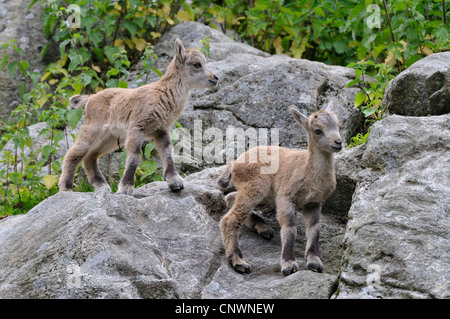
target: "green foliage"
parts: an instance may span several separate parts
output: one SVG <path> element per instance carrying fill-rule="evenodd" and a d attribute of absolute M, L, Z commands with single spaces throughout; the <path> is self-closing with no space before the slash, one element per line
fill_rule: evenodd
<path fill-rule="evenodd" d="M 384 95 L 384 91 L 388 83 L 394 76 L 392 73 L 392 67 L 385 64 L 376 64 L 370 60 L 365 62 L 351 63 L 347 66 L 350 67 L 355 68 L 355 79 L 347 84 L 346 87 L 357 86 L 363 90 L 355 95 L 354 108 L 360 108 L 367 121 L 372 122 L 381 119 L 385 111 L 382 104 L 382 100 Z M 368 73 L 368 69 L 372 69 L 375 74 L 375 81 L 369 80 L 369 78 L 363 76 Z"/>
<path fill-rule="evenodd" d="M 365 143 L 368 135 L 371 124 L 381 119 L 385 112 L 385 108 L 382 103 L 385 89 L 386 89 L 387 85 L 394 77 L 392 73 L 393 69 L 391 66 L 381 63 L 377 64 L 370 60 L 365 62 L 351 63 L 347 66 L 355 69 L 355 79 L 347 84 L 346 87 L 356 86 L 362 90 L 355 95 L 354 108 L 359 108 L 364 115 L 365 119 L 365 124 L 363 130 L 363 134 L 359 133 L 354 137 L 352 137 L 349 146 L 353 146 Z M 367 76 L 367 75 L 370 70 L 375 79 Z"/>
<path fill-rule="evenodd" d="M 347 148 L 349 148 L 364 144 L 366 143 L 368 136 L 370 132 L 370 128 L 364 136 L 363 134 L 359 133 L 355 136 L 350 139 L 350 143 L 348 144 Z"/>

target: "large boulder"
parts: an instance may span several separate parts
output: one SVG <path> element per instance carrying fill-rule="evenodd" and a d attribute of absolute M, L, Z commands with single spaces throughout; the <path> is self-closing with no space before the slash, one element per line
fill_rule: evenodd
<path fill-rule="evenodd" d="M 295 249 L 301 268 L 299 272 L 286 278 L 280 272 L 279 261 L 281 250 L 280 237 L 278 233 L 270 242 L 243 228 L 241 239 L 243 252 L 255 270 L 249 275 L 237 274 L 229 265 L 224 253 L 218 221 L 226 209 L 222 194 L 217 188 L 216 180 L 221 168 L 211 168 L 188 177 L 185 189 L 178 193 L 169 191 L 165 182 L 151 183 L 136 190 L 134 196 L 119 195 L 101 191 L 90 193 L 63 192 L 48 198 L 25 215 L 13 216 L 0 220 L 0 298 L 328 298 L 332 292 L 337 276 L 340 257 L 339 252 L 346 225 L 325 216 L 321 242 L 323 249 L 325 271 L 322 275 L 306 270 L 302 262 L 305 246 L 304 229 L 300 226 Z M 274 216 L 267 216 L 268 220 L 278 230 Z M 297 223 L 302 224 L 300 215 Z"/>
<path fill-rule="evenodd" d="M 201 130 L 215 128 L 222 132 L 221 138 L 226 142 L 226 131 L 228 127 L 247 129 L 279 129 L 280 146 L 304 148 L 307 141 L 305 132 L 294 120 L 289 110 L 292 105 L 308 115 L 327 106 L 330 101 L 334 102 L 336 112 L 340 118 L 343 139 L 347 141 L 361 125 L 362 117 L 360 111 L 353 108 L 354 97 L 359 90 L 358 88 L 344 88 L 355 76 L 353 69 L 337 66 L 330 66 L 323 63 L 291 58 L 285 55 L 269 55 L 246 44 L 234 41 L 221 32 L 199 23 L 185 22 L 174 27 L 163 35 L 154 49 L 159 58 L 156 65 L 160 70 L 164 70 L 174 55 L 174 41 L 179 37 L 187 48 L 201 46 L 201 39 L 209 36 L 211 40 L 208 67 L 214 71 L 219 78 L 219 84 L 217 88 L 192 91 L 185 110 L 178 121 L 193 135 L 194 121 L 199 121 Z M 136 75 L 143 71 L 139 64 L 127 80 L 130 86 L 136 86 Z M 211 140 L 203 136 L 202 142 L 207 145 Z M 197 169 L 203 168 L 205 163 L 199 162 Z M 157 80 L 156 75 L 153 74 L 152 80 Z"/>
<path fill-rule="evenodd" d="M 324 206 L 319 244 L 325 268 L 323 274 L 312 273 L 304 267 L 305 234 L 301 214 L 297 214 L 298 233 L 294 248 L 300 267 L 299 272 L 287 277 L 281 276 L 279 262 L 281 247 L 279 229 L 272 207 L 257 207 L 276 231 L 275 237 L 268 242 L 243 227 L 239 240 L 244 256 L 254 268 L 250 275 L 238 274 L 228 265 L 221 240 L 219 221 L 226 210 L 223 195 L 215 183 L 222 167 L 206 169 L 187 177 L 185 190 L 177 193 L 169 191 L 165 182 L 150 183 L 136 190 L 133 197 L 100 191 L 92 193 L 60 193 L 45 200 L 25 215 L 7 217 L 0 221 L 0 297 L 9 298 L 314 298 L 449 298 L 448 280 L 449 244 L 449 196 L 450 190 L 448 153 L 450 149 L 450 114 L 441 116 L 421 117 L 390 116 L 375 124 L 366 145 L 344 150 L 336 156 L 337 189 Z"/>
<path fill-rule="evenodd" d="M 339 155 L 338 175 L 352 179 L 357 182 L 352 204 L 348 214 L 348 222 L 344 240 L 344 248 L 338 287 L 334 297 L 341 298 L 437 298 L 448 299 L 450 295 L 449 285 L 450 239 L 449 227 L 450 221 L 450 178 L 448 173 L 450 169 L 450 114 L 427 117 L 405 117 L 394 115 L 377 122 L 371 130 L 367 145 Z"/>
<path fill-rule="evenodd" d="M 440 115 L 450 112 L 450 52 L 443 52 L 433 54 L 416 62 L 407 69 L 402 72 L 389 83 L 386 89 L 383 103 L 385 104 L 389 112 L 394 114 L 412 116 Z"/>

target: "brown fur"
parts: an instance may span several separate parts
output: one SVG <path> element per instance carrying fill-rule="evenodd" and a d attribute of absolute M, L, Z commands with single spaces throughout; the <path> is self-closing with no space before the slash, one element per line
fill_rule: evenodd
<path fill-rule="evenodd" d="M 308 134 L 308 150 L 300 151 L 280 147 L 268 146 L 262 146 L 251 149 L 227 166 L 217 182 L 223 188 L 233 186 L 238 190 L 226 196 L 226 200 L 230 209 L 221 221 L 222 236 L 228 258 L 232 266 L 239 272 L 250 272 L 250 266 L 243 260 L 237 239 L 238 232 L 242 224 L 249 225 L 259 233 L 267 237 L 267 232 L 274 231 L 261 219 L 255 221 L 252 211 L 255 206 L 263 201 L 276 201 L 277 218 L 281 227 L 282 250 L 281 259 L 281 270 L 284 275 L 288 275 L 299 270 L 294 258 L 294 245 L 296 234 L 295 215 L 297 207 L 302 209 L 306 231 L 307 244 L 305 255 L 308 269 L 321 272 L 323 268 L 319 255 L 318 243 L 319 233 L 319 218 L 322 204 L 336 188 L 333 153 L 341 150 L 342 143 L 339 131 L 339 122 L 330 105 L 327 110 L 315 112 L 308 118 L 295 109 L 291 110 L 296 120 L 304 127 Z M 272 159 L 270 155 L 277 151 L 279 163 L 277 172 L 269 174 L 261 174 L 261 168 L 269 166 Z M 256 164 L 248 160 L 256 157 Z"/>
<path fill-rule="evenodd" d="M 173 148 L 171 142 L 169 128 L 180 115 L 185 107 L 189 89 L 215 87 L 218 79 L 213 72 L 206 67 L 206 59 L 200 51 L 193 49 L 186 50 L 178 38 L 175 42 L 176 55 L 169 65 L 163 77 L 158 81 L 133 89 L 113 88 L 104 90 L 89 96 L 74 95 L 70 100 L 71 108 L 85 106 L 85 123 L 80 132 L 74 145 L 68 151 L 64 160 L 62 173 L 59 184 L 60 191 L 70 191 L 73 187 L 74 174 L 78 163 L 82 161 L 88 179 L 95 189 L 108 186 L 98 167 L 97 161 L 99 157 L 115 150 L 120 146 L 125 146 L 127 154 L 126 165 L 124 175 L 119 185 L 118 193 L 132 194 L 134 189 L 134 176 L 141 159 L 141 147 L 145 140 L 153 139 L 157 149 L 163 161 L 163 170 L 164 176 L 170 188 L 174 190 L 183 188 L 183 180 L 176 170 L 173 159 Z"/>

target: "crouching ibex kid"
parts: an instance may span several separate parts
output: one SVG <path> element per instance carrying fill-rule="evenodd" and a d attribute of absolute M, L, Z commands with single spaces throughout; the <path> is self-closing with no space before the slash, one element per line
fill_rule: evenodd
<path fill-rule="evenodd" d="M 214 87 L 218 81 L 217 77 L 206 65 L 206 59 L 202 53 L 194 48 L 186 50 L 180 40 L 176 38 L 175 45 L 176 55 L 169 65 L 163 77 L 158 81 L 133 89 L 113 88 L 104 90 L 89 96 L 74 95 L 70 100 L 71 108 L 85 106 L 85 123 L 80 132 L 75 143 L 68 151 L 65 157 L 59 185 L 60 191 L 72 191 L 75 171 L 78 164 L 83 160 L 83 166 L 89 181 L 96 189 L 103 187 L 109 187 L 97 164 L 98 159 L 101 155 L 112 152 L 124 144 L 127 154 L 125 171 L 118 188 L 118 192 L 131 195 L 134 189 L 134 176 L 141 159 L 141 147 L 145 140 L 153 139 L 163 162 L 163 175 L 171 190 L 183 189 L 183 180 L 176 170 L 169 128 L 180 115 L 184 109 L 189 90 Z"/>
<path fill-rule="evenodd" d="M 278 220 L 281 227 L 282 252 L 281 257 L 281 271 L 285 276 L 298 271 L 298 266 L 294 259 L 294 244 L 296 237 L 295 215 L 297 207 L 302 209 L 307 241 L 305 255 L 307 268 L 322 273 L 323 266 L 319 256 L 318 240 L 319 236 L 319 217 L 322 204 L 336 188 L 333 153 L 338 152 L 342 149 L 342 142 L 339 132 L 339 122 L 337 117 L 332 111 L 332 103 L 325 110 L 321 110 L 314 113 L 308 118 L 295 109 L 291 109 L 294 118 L 301 124 L 308 134 L 308 150 L 298 151 L 280 147 L 257 147 L 250 150 L 228 165 L 217 181 L 222 188 L 230 187 L 230 181 L 238 191 L 226 195 L 226 201 L 230 210 L 223 217 L 220 224 L 227 257 L 234 269 L 240 272 L 250 272 L 250 267 L 244 260 L 238 244 L 238 232 L 241 225 L 245 224 L 265 237 L 271 238 L 273 234 L 271 227 L 266 224 L 262 218 L 252 212 L 253 208 L 258 204 L 266 200 L 275 200 Z M 276 151 L 279 155 L 279 168 L 277 172 L 272 174 L 261 174 L 261 168 L 270 165 L 270 160 L 275 160 L 269 155 Z M 252 163 L 249 158 L 257 159 Z"/>

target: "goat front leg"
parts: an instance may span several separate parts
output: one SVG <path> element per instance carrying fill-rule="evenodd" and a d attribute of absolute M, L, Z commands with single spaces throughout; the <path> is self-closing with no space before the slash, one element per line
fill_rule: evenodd
<path fill-rule="evenodd" d="M 133 133 L 129 135 L 125 144 L 125 148 L 127 153 L 125 168 L 124 174 L 119 184 L 117 193 L 122 194 L 132 195 L 134 190 L 135 178 L 135 174 L 141 160 L 141 149 L 143 141 L 143 136 L 139 133 Z"/>
<path fill-rule="evenodd" d="M 305 253 L 306 263 L 307 268 L 313 271 L 321 273 L 323 270 L 323 265 L 319 256 L 319 247 L 320 219 L 321 204 L 317 203 L 309 203 L 303 207 L 303 211 L 304 222 L 306 230 L 306 237 L 307 241 Z"/>
<path fill-rule="evenodd" d="M 155 145 L 159 153 L 163 163 L 163 175 L 165 181 L 166 179 L 168 186 L 171 190 L 180 190 L 184 188 L 184 181 L 177 171 L 173 158 L 174 158 L 173 146 L 172 145 L 170 135 L 168 131 L 159 130 L 153 137 L 155 142 Z"/>
<path fill-rule="evenodd" d="M 277 198 L 277 216 L 281 229 L 282 252 L 281 257 L 281 271 L 283 275 L 287 276 L 298 271 L 298 265 L 294 257 L 294 244 L 296 239 L 297 231 L 295 221 L 295 205 L 289 199 L 281 197 L 283 198 Z"/>

